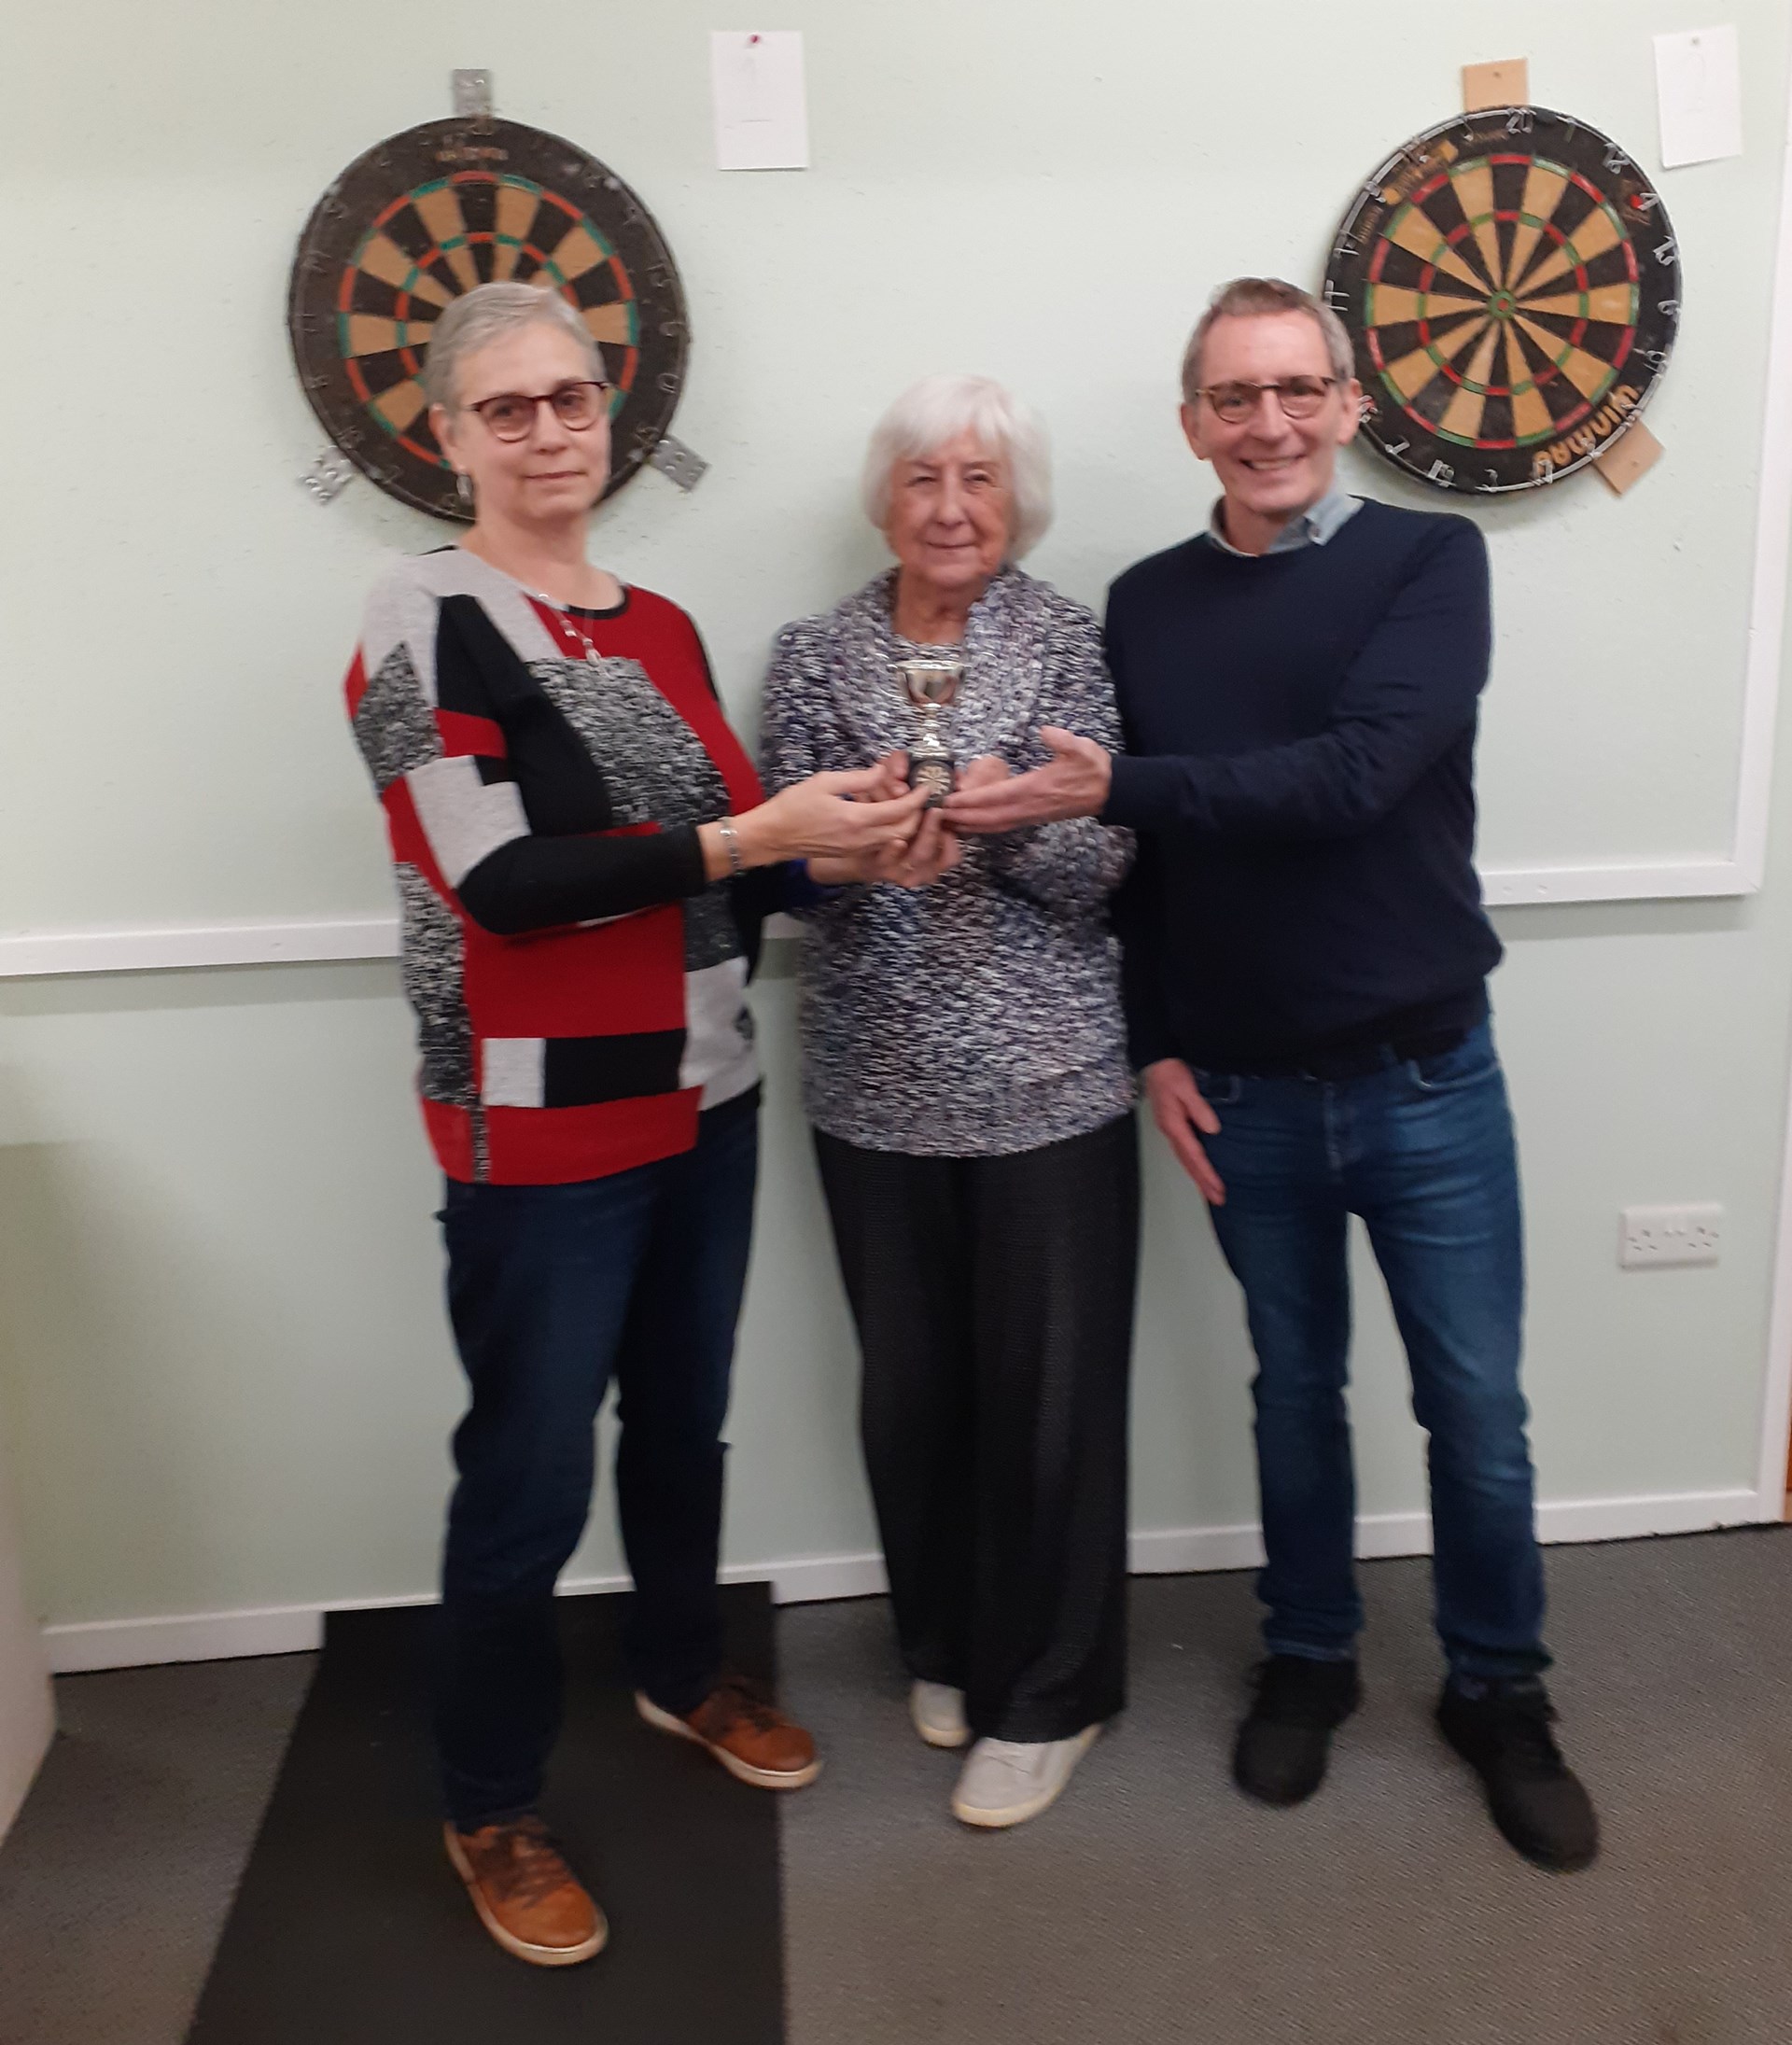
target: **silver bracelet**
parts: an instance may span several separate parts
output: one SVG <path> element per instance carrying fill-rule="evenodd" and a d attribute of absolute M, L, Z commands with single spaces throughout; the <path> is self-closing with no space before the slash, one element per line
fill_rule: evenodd
<path fill-rule="evenodd" d="M 746 869 L 733 816 L 724 816 L 718 820 L 718 831 L 726 850 L 732 877 L 741 875 Z"/>

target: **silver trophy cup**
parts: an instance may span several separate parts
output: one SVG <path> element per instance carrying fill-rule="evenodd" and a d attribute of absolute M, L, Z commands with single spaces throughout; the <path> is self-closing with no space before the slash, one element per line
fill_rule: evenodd
<path fill-rule="evenodd" d="M 917 714 L 918 736 L 909 749 L 910 787 L 926 789 L 928 807 L 939 806 L 951 792 L 954 781 L 954 763 L 941 729 L 941 714 L 954 700 L 963 680 L 964 662 L 960 656 L 902 660 L 895 664 L 905 693 Z"/>

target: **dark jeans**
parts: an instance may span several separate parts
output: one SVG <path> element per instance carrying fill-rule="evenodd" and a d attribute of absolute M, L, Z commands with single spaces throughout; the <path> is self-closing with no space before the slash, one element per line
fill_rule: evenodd
<path fill-rule="evenodd" d="M 448 1814 L 465 1828 L 532 1808 L 559 1724 L 562 1678 L 553 1592 L 588 1518 L 595 1474 L 594 1423 L 612 1376 L 619 1386 L 618 1512 L 636 1593 L 624 1638 L 633 1681 L 665 1709 L 683 1715 L 706 1696 L 717 1674 L 721 1634 L 716 1586 L 730 1366 L 749 1255 L 757 1157 L 757 1096 L 706 1113 L 694 1150 L 591 1182 L 538 1187 L 449 1184 L 443 1215 L 451 1317 L 472 1402 L 453 1440 L 458 1480 L 450 1506 L 444 1556 L 437 1729 Z"/>
<path fill-rule="evenodd" d="M 1137 1131 L 1130 1113 L 1093 1131 L 1023 1153 L 967 1159 L 871 1150 L 817 1132 L 817 1149 L 844 1280 L 862 1350 L 861 1435 L 888 1571 L 900 1650 L 911 1675 L 963 1688 L 973 1732 L 1016 1742 L 1055 1741 L 1115 1715 L 1125 1703 L 1127 1408 L 1139 1204 Z"/>
<path fill-rule="evenodd" d="M 1451 1051 L 1343 1081 L 1196 1073 L 1224 1128 L 1204 1142 L 1228 1195 L 1211 1217 L 1222 1250 L 1243 1288 L 1258 1368 L 1253 1389 L 1267 1566 L 1260 1579 L 1269 1651 L 1323 1659 L 1350 1658 L 1364 1618 L 1353 1575 L 1354 1481 L 1345 1398 L 1351 1317 L 1346 1235 L 1351 1213 L 1363 1217 L 1408 1356 L 1414 1414 L 1428 1435 L 1435 1623 L 1454 1675 L 1493 1680 L 1533 1674 L 1549 1665 L 1541 1639 L 1544 1581 L 1533 1525 L 1533 1479 L 1519 1380 L 1523 1276 L 1519 1181 L 1511 1116 L 1491 1031 L 1485 1024 Z"/>

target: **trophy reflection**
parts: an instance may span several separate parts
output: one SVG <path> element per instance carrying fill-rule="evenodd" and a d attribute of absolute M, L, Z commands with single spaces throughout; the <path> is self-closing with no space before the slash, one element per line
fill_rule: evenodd
<path fill-rule="evenodd" d="M 938 807 L 953 791 L 954 776 L 953 757 L 941 731 L 941 713 L 954 701 L 963 679 L 964 662 L 959 655 L 899 661 L 895 664 L 906 695 L 917 713 L 918 736 L 909 749 L 910 787 L 927 790 L 927 807 Z"/>

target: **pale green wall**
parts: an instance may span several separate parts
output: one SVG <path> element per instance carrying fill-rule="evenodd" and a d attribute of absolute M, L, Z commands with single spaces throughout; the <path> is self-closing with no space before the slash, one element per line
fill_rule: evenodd
<path fill-rule="evenodd" d="M 377 819 L 341 723 L 337 685 L 361 594 L 386 549 L 430 543 L 437 531 L 359 485 L 325 511 L 290 481 L 321 444 L 283 357 L 284 269 L 309 203 L 369 141 L 443 110 L 451 65 L 490 63 L 504 113 L 567 133 L 634 180 L 669 234 L 693 300 L 696 354 L 676 429 L 716 465 L 690 499 L 647 475 L 597 525 L 596 555 L 693 606 L 744 724 L 771 628 L 849 587 L 877 558 L 850 505 L 867 421 L 908 376 L 944 365 L 993 369 L 1043 406 L 1059 447 L 1060 521 L 1034 565 L 1091 601 L 1122 563 L 1189 528 L 1208 489 L 1171 437 L 1174 357 L 1205 287 L 1247 267 L 1309 274 L 1352 186 L 1400 139 L 1453 110 L 1461 63 L 1528 51 L 1534 96 L 1607 128 L 1654 164 L 1649 32 L 1703 21 L 1685 5 L 1644 21 L 1627 1 L 1507 7 L 1495 32 L 1423 11 L 1391 36 L 1319 0 L 1229 10 L 1127 0 L 1097 14 L 1055 1 L 798 7 L 773 24 L 807 29 L 816 172 L 726 178 L 707 168 L 707 12 L 685 0 L 640 8 L 190 6 L 157 15 L 94 0 L 39 12 L 17 35 L 11 215 L 53 259 L 6 338 L 9 488 L 0 516 L 7 798 L 0 809 L 0 928 L 315 914 L 385 906 Z M 441 1317 L 432 1181 L 408 1091 L 412 1055 L 394 968 L 357 963 L 0 986 L 0 1431 L 12 1447 L 35 1604 L 58 1622 L 413 1592 L 429 1583 L 457 1384 Z M 1792 892 L 1783 828 L 1767 891 L 1751 903 L 1509 911 L 1498 1007 L 1523 1134 L 1534 1274 L 1531 1382 L 1547 1499 L 1727 1491 L 1754 1485 L 1792 994 Z M 1741 0 L 1749 155 L 1661 179 L 1687 256 L 1687 332 L 1652 420 L 1669 458 L 1622 502 L 1589 477 L 1488 512 L 1504 639 L 1485 745 L 1491 861 L 1721 854 L 1731 816 L 1788 40 L 1779 0 Z M 874 1544 L 851 1434 L 852 1355 L 794 1100 L 787 978 L 758 994 L 772 1074 L 759 1250 L 738 1375 L 729 1551 L 739 1562 L 856 1552 Z M 1194 1201 L 1153 1142 L 1133 1515 L 1140 1527 L 1227 1526 L 1254 1517 L 1240 1319 Z M 1421 1469 L 1383 1308 L 1365 1286 L 1357 1401 L 1365 1511 L 1417 1507 Z M 1730 1213 L 1723 1265 L 1712 1271 L 1620 1274 L 1613 1254 L 1621 1204 L 1721 1198 Z M 606 1493 L 580 1571 L 615 1567 Z M 1390 470 L 1362 463 L 1358 486 L 1401 496 Z"/>

